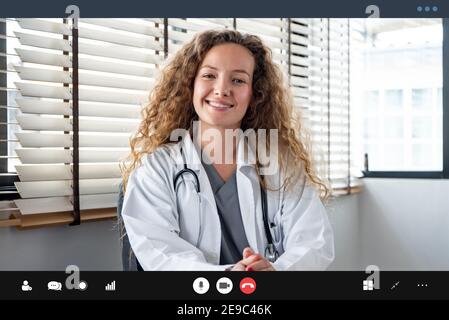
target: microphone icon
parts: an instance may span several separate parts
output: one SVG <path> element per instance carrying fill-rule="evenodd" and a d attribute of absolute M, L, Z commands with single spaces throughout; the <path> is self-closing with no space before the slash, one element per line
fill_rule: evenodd
<path fill-rule="evenodd" d="M 195 279 L 193 283 L 193 287 L 194 291 L 198 294 L 205 294 L 209 289 L 209 282 L 206 278 L 202 277 L 198 277 L 200 278 Z"/>

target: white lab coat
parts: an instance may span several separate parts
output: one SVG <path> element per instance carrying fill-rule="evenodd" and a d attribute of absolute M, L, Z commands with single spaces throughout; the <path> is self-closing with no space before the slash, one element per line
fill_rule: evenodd
<path fill-rule="evenodd" d="M 144 270 L 223 270 L 229 266 L 219 265 L 221 241 L 221 227 L 214 196 L 207 174 L 202 165 L 197 151 L 188 133 L 181 142 L 162 146 L 153 153 L 142 157 L 142 165 L 132 172 L 129 178 L 123 204 L 122 215 L 130 243 L 137 258 Z M 273 240 L 281 256 L 272 264 L 276 270 L 324 270 L 334 259 L 333 233 L 324 207 L 315 189 L 303 180 L 297 182 L 291 192 L 279 191 L 267 191 L 267 200 L 269 221 L 275 223 L 276 227 L 272 228 Z M 243 143 L 239 142 L 237 149 L 237 182 L 239 203 L 246 237 L 252 249 L 263 255 L 267 244 L 263 222 L 259 181 L 254 166 L 245 162 L 243 154 Z M 201 192 L 197 194 L 192 176 L 185 173 L 175 192 L 173 185 L 174 176 L 183 168 L 184 161 L 180 151 L 181 144 L 187 166 L 197 174 L 200 182 Z M 280 173 L 272 176 L 264 176 L 271 185 L 279 185 L 282 178 Z"/>

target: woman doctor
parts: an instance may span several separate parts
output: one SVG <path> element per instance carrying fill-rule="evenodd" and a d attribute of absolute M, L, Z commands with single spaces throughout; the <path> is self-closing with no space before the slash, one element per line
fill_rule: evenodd
<path fill-rule="evenodd" d="M 327 198 L 328 189 L 313 171 L 311 157 L 302 134 L 301 124 L 293 113 L 293 104 L 279 69 L 273 62 L 271 52 L 258 37 L 231 30 L 212 30 L 198 34 L 178 51 L 163 70 L 151 93 L 149 104 L 143 109 L 141 125 L 131 139 L 131 154 L 122 164 L 125 194 L 122 215 L 132 249 L 144 270 L 232 270 L 236 271 L 313 270 L 324 270 L 334 259 L 333 234 L 320 196 Z M 277 134 L 275 143 L 268 138 L 262 145 L 268 148 L 270 155 L 270 165 L 277 165 L 275 172 L 263 173 L 260 145 L 250 144 L 241 133 L 251 129 L 255 131 L 275 129 Z M 240 133 L 227 140 L 227 131 L 234 130 Z M 185 130 L 185 135 L 176 135 L 180 131 Z"/>

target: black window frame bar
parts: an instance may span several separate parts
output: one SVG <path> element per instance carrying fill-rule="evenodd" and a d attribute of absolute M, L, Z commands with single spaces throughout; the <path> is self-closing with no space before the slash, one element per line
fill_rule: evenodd
<path fill-rule="evenodd" d="M 73 226 L 80 225 L 81 221 L 80 201 L 79 178 L 79 79 L 78 75 L 79 71 L 78 58 L 79 58 L 78 45 L 78 22 L 76 17 L 72 21 L 72 94 L 72 113 L 73 123 L 72 128 L 73 146 L 72 151 L 73 173 L 72 181 L 73 195 L 73 209 L 72 213 L 74 220 L 68 225 Z"/>
<path fill-rule="evenodd" d="M 370 171 L 368 163 L 368 170 L 363 171 L 364 178 L 402 178 L 425 179 L 449 179 L 449 18 L 442 18 L 443 28 L 442 60 L 443 82 L 442 88 L 443 122 L 443 135 L 442 139 L 443 145 L 443 171 Z"/>

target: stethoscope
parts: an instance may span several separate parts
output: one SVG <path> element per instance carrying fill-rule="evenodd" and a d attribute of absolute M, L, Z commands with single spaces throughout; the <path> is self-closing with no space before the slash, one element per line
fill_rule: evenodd
<path fill-rule="evenodd" d="M 264 228 L 268 244 L 265 249 L 265 258 L 271 262 L 275 262 L 279 256 L 279 252 L 274 244 L 273 239 L 268 221 L 267 202 L 267 195 L 265 189 L 260 185 L 262 204 L 261 203 L 262 208 Z M 175 176 L 173 183 L 175 192 L 178 190 L 176 188 L 178 180 L 185 174 L 191 175 L 194 179 L 196 192 L 200 197 L 200 184 L 199 179 L 196 173 L 191 169 L 187 165 L 184 156 L 182 148 L 180 149 L 183 160 L 183 164 L 184 168 L 178 172 Z"/>

